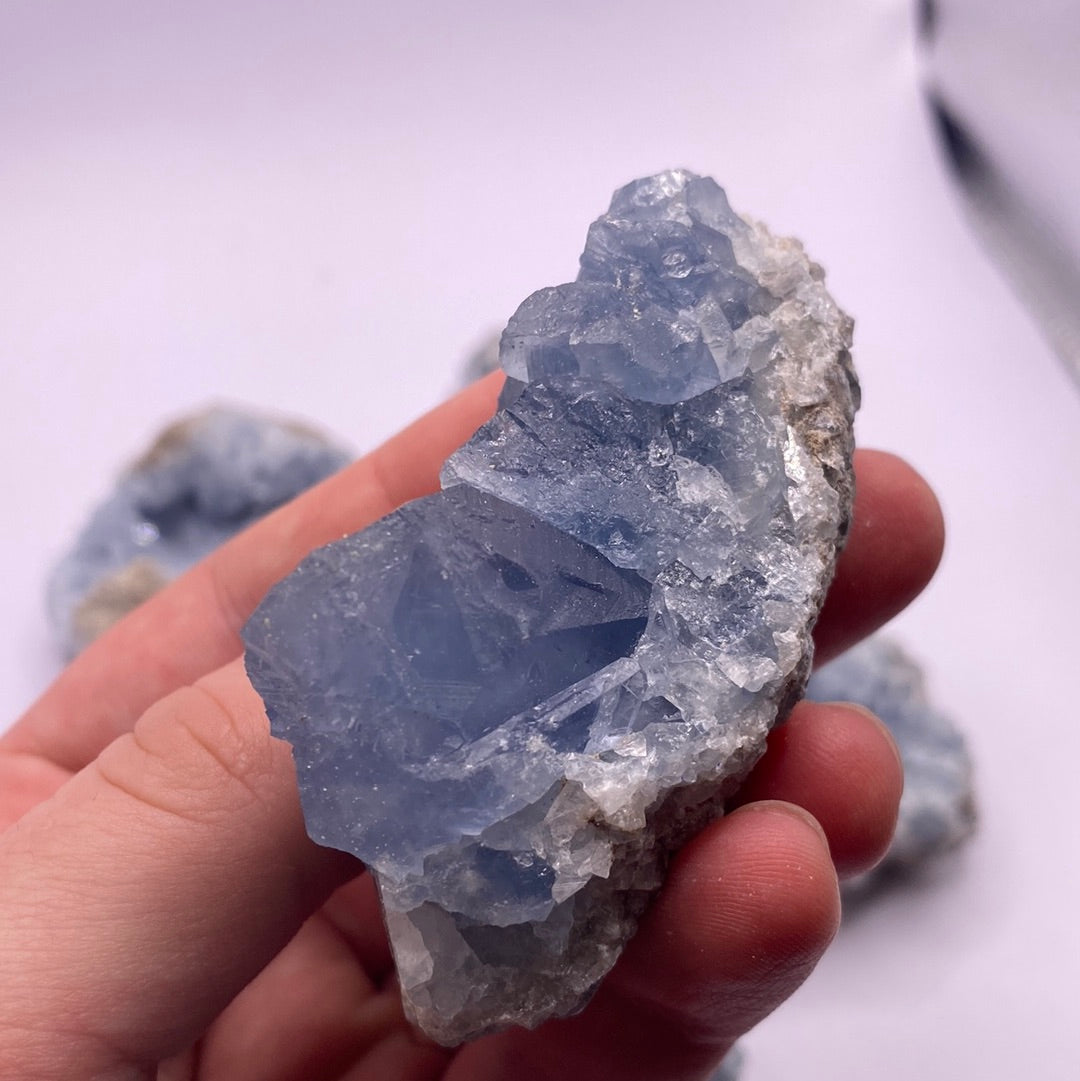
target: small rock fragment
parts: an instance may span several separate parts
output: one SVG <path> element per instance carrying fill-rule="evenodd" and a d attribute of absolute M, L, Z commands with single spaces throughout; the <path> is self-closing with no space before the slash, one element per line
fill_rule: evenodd
<path fill-rule="evenodd" d="M 742 1072 L 746 1057 L 741 1045 L 736 1044 L 728 1053 L 707 1081 L 737 1081 Z"/>
<path fill-rule="evenodd" d="M 476 344 L 472 350 L 465 356 L 456 375 L 456 381 L 459 386 L 463 387 L 495 371 L 500 367 L 499 358 L 500 334 L 493 332 Z"/>

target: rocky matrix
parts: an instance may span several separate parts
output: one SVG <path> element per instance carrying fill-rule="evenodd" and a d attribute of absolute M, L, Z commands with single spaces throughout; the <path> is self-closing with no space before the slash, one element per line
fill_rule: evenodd
<path fill-rule="evenodd" d="M 734 214 L 714 181 L 676 170 L 627 185 L 590 229 L 577 282 L 535 292 L 511 318 L 500 351 L 508 379 L 498 414 L 446 463 L 441 493 L 410 503 L 364 531 L 317 551 L 270 593 L 244 630 L 248 671 L 278 735 L 293 744 L 307 826 L 315 841 L 357 854 L 377 877 L 408 1014 L 434 1039 L 452 1044 L 510 1024 L 530 1025 L 578 1010 L 613 963 L 660 883 L 671 852 L 722 810 L 722 802 L 760 754 L 767 732 L 802 692 L 812 653 L 810 634 L 850 518 L 852 419 L 858 396 L 849 356 L 851 325 L 798 245 Z"/>

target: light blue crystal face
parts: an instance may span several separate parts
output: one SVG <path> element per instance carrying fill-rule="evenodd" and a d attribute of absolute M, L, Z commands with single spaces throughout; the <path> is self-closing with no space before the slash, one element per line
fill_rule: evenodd
<path fill-rule="evenodd" d="M 616 565 L 634 568 L 653 580 L 662 568 L 677 563 L 702 567 L 704 577 L 732 553 L 736 529 L 757 519 L 765 522 L 786 488 L 781 438 L 761 416 L 744 381 L 731 381 L 722 393 L 712 392 L 666 407 L 630 399 L 609 384 L 572 376 L 553 384 L 530 384 L 447 463 L 443 473 L 444 487 L 463 482 L 535 511 L 558 528 L 597 548 Z"/>
<path fill-rule="evenodd" d="M 675 171 L 628 185 L 590 230 L 578 282 L 536 292 L 514 315 L 502 339 L 502 362 L 510 377 L 499 413 L 446 463 L 441 493 L 408 505 L 358 535 L 318 551 L 270 593 L 244 630 L 248 670 L 277 735 L 293 743 L 307 828 L 315 839 L 351 851 L 367 863 L 378 881 L 407 1011 L 435 1039 L 451 1044 L 508 1023 L 530 1024 L 581 1007 L 631 933 L 675 848 L 711 817 L 762 749 L 769 728 L 800 692 L 811 657 L 810 633 L 850 512 L 851 427 L 856 391 L 847 350 L 851 330 L 799 247 L 735 216 L 714 181 Z"/>
<path fill-rule="evenodd" d="M 560 753 L 582 750 L 589 738 L 591 710 L 540 711 L 536 708 L 630 653 L 646 627 L 649 583 L 527 512 L 463 485 L 405 506 L 363 532 L 316 553 L 290 578 L 290 590 L 272 592 L 246 629 L 248 674 L 270 703 L 293 693 L 298 678 L 303 712 L 322 721 L 317 748 L 309 748 L 301 767 L 321 781 L 305 793 L 305 809 L 314 839 L 323 844 L 364 853 L 366 861 L 388 874 L 420 873 L 427 854 L 482 831 L 542 797 L 558 777 L 551 767 Z M 526 774 L 516 768 L 525 752 L 542 767 Z M 506 885 L 513 896 L 525 883 L 521 874 Z M 294 625 L 297 609 L 310 614 L 302 629 Z M 289 671 L 277 670 L 280 656 L 289 656 Z M 487 756 L 478 752 L 494 736 L 495 745 Z M 518 721 L 509 733 L 503 729 L 508 717 Z"/>
<path fill-rule="evenodd" d="M 311 430 L 270 417 L 218 407 L 170 426 L 141 460 L 121 478 L 111 496 L 95 510 L 73 547 L 52 572 L 48 589 L 50 619 L 66 653 L 75 654 L 108 625 L 253 521 L 347 464 L 350 455 Z"/>
<path fill-rule="evenodd" d="M 693 398 L 738 373 L 741 359 L 734 347 L 734 332 L 755 315 L 767 315 L 778 302 L 734 257 L 731 234 L 747 234 L 747 226 L 732 212 L 722 189 L 708 178 L 666 173 L 666 180 L 651 178 L 628 185 L 615 194 L 609 213 L 590 227 L 577 282 L 538 291 L 528 298 L 511 319 L 502 337 L 501 360 L 508 375 L 522 382 L 545 382 L 578 374 L 611 383 L 634 400 L 671 404 Z"/>
<path fill-rule="evenodd" d="M 910 871 L 963 843 L 975 829 L 975 805 L 972 762 L 965 738 L 953 721 L 934 706 L 927 696 L 921 669 L 897 644 L 883 635 L 863 642 L 814 674 L 807 687 L 807 697 L 817 701 L 850 701 L 866 706 L 887 725 L 897 743 L 904 769 L 905 782 L 895 834 L 884 860 L 872 871 L 847 884 L 860 891 L 890 875 Z"/>

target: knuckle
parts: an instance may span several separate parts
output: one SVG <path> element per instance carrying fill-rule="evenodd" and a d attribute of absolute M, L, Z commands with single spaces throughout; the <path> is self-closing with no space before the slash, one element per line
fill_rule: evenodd
<path fill-rule="evenodd" d="M 227 702 L 201 684 L 175 691 L 146 712 L 130 734 L 113 743 L 99 758 L 96 767 L 105 781 L 137 802 L 156 811 L 189 820 L 215 823 L 253 804 L 268 804 L 273 797 L 280 758 L 263 716 L 243 703 Z"/>

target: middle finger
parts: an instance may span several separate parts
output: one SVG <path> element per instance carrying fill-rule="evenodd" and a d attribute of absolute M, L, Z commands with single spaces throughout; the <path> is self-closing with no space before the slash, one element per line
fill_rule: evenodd
<path fill-rule="evenodd" d="M 884 855 L 894 831 L 903 781 L 901 761 L 893 739 L 883 724 L 862 707 L 844 703 L 819 703 L 804 701 L 795 708 L 787 721 L 770 732 L 766 752 L 732 802 L 733 807 L 764 800 L 780 800 L 801 806 L 815 817 L 824 830 L 838 874 L 843 878 L 867 871 Z"/>

